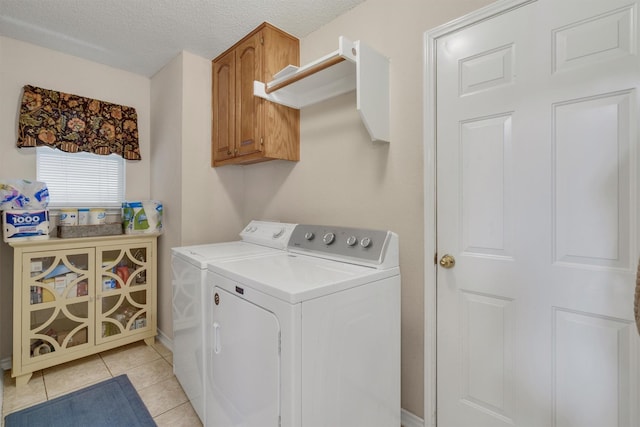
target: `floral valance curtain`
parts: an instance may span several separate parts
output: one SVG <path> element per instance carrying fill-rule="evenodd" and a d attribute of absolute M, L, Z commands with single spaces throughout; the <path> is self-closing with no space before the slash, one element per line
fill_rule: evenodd
<path fill-rule="evenodd" d="M 20 111 L 17 147 L 47 146 L 67 152 L 90 152 L 103 155 L 115 153 L 128 160 L 141 160 L 138 138 L 137 114 L 134 108 L 28 85 L 24 87 Z"/>

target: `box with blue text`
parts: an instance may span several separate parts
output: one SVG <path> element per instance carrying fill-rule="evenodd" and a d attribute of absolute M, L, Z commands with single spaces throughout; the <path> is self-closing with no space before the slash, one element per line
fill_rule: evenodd
<path fill-rule="evenodd" d="M 19 240 L 36 240 L 49 238 L 49 217 L 48 210 L 44 209 L 42 210 L 7 210 L 2 212 L 3 224 L 3 241 L 8 242 Z"/>

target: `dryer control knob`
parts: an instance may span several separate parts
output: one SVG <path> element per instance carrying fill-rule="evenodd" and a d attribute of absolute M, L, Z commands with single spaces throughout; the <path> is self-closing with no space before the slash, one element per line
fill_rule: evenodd
<path fill-rule="evenodd" d="M 315 236 L 313 232 L 306 232 L 304 236 L 305 239 L 311 241 L 309 240 L 313 240 Z"/>
<path fill-rule="evenodd" d="M 355 236 L 352 236 L 348 237 L 346 242 L 348 246 L 354 246 L 357 242 L 357 238 Z"/>
<path fill-rule="evenodd" d="M 371 244 L 371 239 L 367 237 L 365 237 L 361 239 L 360 245 L 364 248 L 366 248 L 370 246 Z"/>
<path fill-rule="evenodd" d="M 335 234 L 331 232 L 327 232 L 323 237 L 323 242 L 328 245 L 332 243 L 335 239 Z"/>
<path fill-rule="evenodd" d="M 285 231 L 284 227 L 277 230 L 273 233 L 273 238 L 277 238 L 283 235 L 284 231 Z"/>

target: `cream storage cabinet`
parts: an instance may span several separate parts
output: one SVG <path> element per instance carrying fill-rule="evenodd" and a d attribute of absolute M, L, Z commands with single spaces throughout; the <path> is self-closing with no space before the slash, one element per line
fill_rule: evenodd
<path fill-rule="evenodd" d="M 152 345 L 157 329 L 156 303 L 157 235 L 119 236 L 10 242 L 14 252 L 13 374 L 18 387 L 26 384 L 35 371 L 140 340 Z"/>
<path fill-rule="evenodd" d="M 212 163 L 213 167 L 231 164 L 248 164 L 277 159 L 295 161 L 299 161 L 299 143 L 300 135 L 298 110 L 254 96 L 254 81 L 268 81 L 285 66 L 299 64 L 299 43 L 298 39 L 267 23 L 263 23 L 241 40 L 212 61 Z"/>

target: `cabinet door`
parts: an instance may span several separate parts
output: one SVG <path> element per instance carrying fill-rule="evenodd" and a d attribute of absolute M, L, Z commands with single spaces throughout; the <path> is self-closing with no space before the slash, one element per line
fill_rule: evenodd
<path fill-rule="evenodd" d="M 92 324 L 94 316 L 93 292 L 94 286 L 94 250 L 90 248 L 85 249 L 46 251 L 23 254 L 22 259 L 22 338 L 21 342 L 22 364 L 38 363 L 58 356 L 65 352 L 74 351 L 84 348 L 93 343 L 93 331 Z"/>
<path fill-rule="evenodd" d="M 146 242 L 124 246 L 98 247 L 96 251 L 96 258 L 100 265 L 97 269 L 98 273 L 96 288 L 97 300 L 96 318 L 97 330 L 96 344 L 119 339 L 125 336 L 148 331 L 150 324 L 151 291 L 150 272 L 151 243 Z"/>
<path fill-rule="evenodd" d="M 300 110 L 284 106 L 274 102 L 264 100 L 261 105 L 262 111 L 260 118 L 265 124 L 262 135 L 262 153 L 266 157 L 298 161 L 299 157 L 300 125 L 299 127 Z M 264 36 L 263 51 L 263 65 L 261 81 L 266 82 L 273 80 L 275 74 L 287 66 L 299 64 L 299 47 L 298 40 L 276 28 L 266 27 L 263 31 Z"/>
<path fill-rule="evenodd" d="M 228 159 L 234 156 L 235 144 L 235 88 L 235 51 L 230 52 L 213 63 L 213 107 L 212 130 L 212 151 L 213 161 L 218 161 Z"/>
<path fill-rule="evenodd" d="M 236 139 L 237 157 L 261 151 L 261 131 L 263 127 L 263 99 L 253 95 L 253 81 L 262 79 L 263 52 L 262 43 L 263 38 L 262 30 L 239 44 L 236 51 Z"/>

